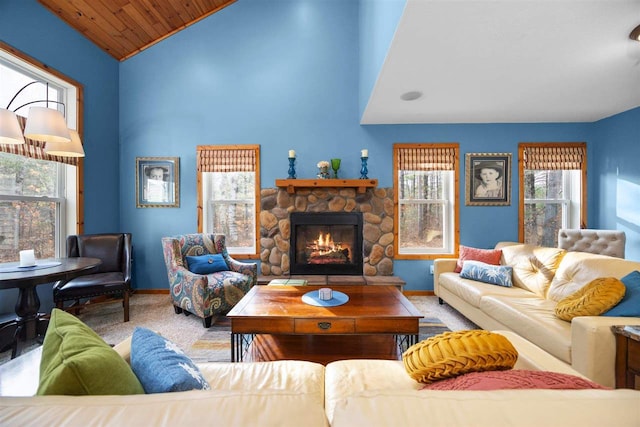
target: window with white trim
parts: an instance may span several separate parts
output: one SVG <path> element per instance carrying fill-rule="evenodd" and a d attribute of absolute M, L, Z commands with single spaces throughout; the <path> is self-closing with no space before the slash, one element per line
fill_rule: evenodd
<path fill-rule="evenodd" d="M 231 254 L 252 257 L 257 256 L 258 220 L 258 204 L 260 191 L 259 168 L 259 145 L 239 145 L 237 146 L 197 146 L 198 180 L 198 198 L 199 202 L 198 217 L 199 232 L 225 235 L 227 249 Z"/>
<path fill-rule="evenodd" d="M 17 261 L 21 249 L 34 249 L 36 258 L 63 257 L 66 234 L 77 232 L 77 159 L 49 155 L 44 152 L 44 142 L 26 139 L 26 143 L 19 145 L 0 145 L 0 262 Z M 65 117 L 70 128 L 76 128 L 76 98 L 77 90 L 74 85 L 26 60 L 13 55 L 0 47 L 0 107 L 15 111 L 23 128 L 30 106 L 21 106 L 32 101 L 46 99 L 59 102 L 39 103 L 31 105 L 59 109 Z M 24 86 L 33 81 L 38 82 L 30 85 L 13 98 Z"/>
<path fill-rule="evenodd" d="M 520 155 L 520 200 L 523 216 L 520 220 L 520 240 L 525 243 L 540 246 L 557 247 L 558 230 L 566 228 L 586 228 L 586 145 L 582 143 L 567 143 L 563 144 L 549 143 L 543 144 L 523 143 L 519 145 Z"/>
<path fill-rule="evenodd" d="M 457 250 L 458 234 L 457 220 L 458 216 L 458 163 L 459 151 L 458 144 L 394 144 L 394 195 L 396 208 L 395 220 L 398 239 L 395 246 L 395 257 L 401 259 L 426 259 L 455 254 Z"/>

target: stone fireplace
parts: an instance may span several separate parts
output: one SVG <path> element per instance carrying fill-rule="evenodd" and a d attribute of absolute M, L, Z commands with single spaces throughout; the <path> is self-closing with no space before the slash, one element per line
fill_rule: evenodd
<path fill-rule="evenodd" d="M 340 275 L 363 275 L 362 215 L 360 212 L 319 212 L 315 213 L 299 212 L 291 212 L 290 217 L 290 274 L 295 275 L 317 274 Z"/>
<path fill-rule="evenodd" d="M 290 218 L 291 213 L 358 213 L 362 219 L 362 264 L 358 272 L 340 274 L 353 274 L 368 276 L 393 276 L 394 237 L 393 230 L 394 225 L 393 188 L 369 188 L 361 193 L 354 188 L 344 188 L 324 187 L 322 188 L 296 188 L 293 193 L 288 193 L 285 188 L 266 188 L 261 190 L 260 229 L 260 274 L 264 276 L 286 276 L 294 273 L 295 269 L 292 265 L 293 259 L 291 255 L 292 233 Z M 303 273 L 307 274 L 332 274 L 330 273 Z"/>

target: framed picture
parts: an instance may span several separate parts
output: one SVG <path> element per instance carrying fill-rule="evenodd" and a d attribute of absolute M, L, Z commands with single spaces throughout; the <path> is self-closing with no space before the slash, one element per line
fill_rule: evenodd
<path fill-rule="evenodd" d="M 179 157 L 136 157 L 136 208 L 161 207 L 179 207 Z"/>
<path fill-rule="evenodd" d="M 510 205 L 511 185 L 511 153 L 466 153 L 466 184 L 465 199 L 466 205 L 475 206 L 495 206 Z"/>

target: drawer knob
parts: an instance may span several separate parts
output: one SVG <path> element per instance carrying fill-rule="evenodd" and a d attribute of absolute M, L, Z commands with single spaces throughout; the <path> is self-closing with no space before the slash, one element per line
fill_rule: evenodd
<path fill-rule="evenodd" d="M 320 329 L 327 330 L 331 328 L 331 322 L 318 322 L 318 326 Z"/>

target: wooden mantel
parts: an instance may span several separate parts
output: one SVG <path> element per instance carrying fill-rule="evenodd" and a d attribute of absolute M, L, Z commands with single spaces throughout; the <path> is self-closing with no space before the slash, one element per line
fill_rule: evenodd
<path fill-rule="evenodd" d="M 296 188 L 332 187 L 347 188 L 356 188 L 358 193 L 365 193 L 367 188 L 373 188 L 377 187 L 378 181 L 377 179 L 276 179 L 276 187 L 286 188 L 289 194 L 293 194 Z"/>

